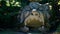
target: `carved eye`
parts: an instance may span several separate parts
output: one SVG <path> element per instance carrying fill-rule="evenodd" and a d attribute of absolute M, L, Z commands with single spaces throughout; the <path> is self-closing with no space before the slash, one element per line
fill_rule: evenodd
<path fill-rule="evenodd" d="M 30 14 L 33 15 L 33 13 Z"/>

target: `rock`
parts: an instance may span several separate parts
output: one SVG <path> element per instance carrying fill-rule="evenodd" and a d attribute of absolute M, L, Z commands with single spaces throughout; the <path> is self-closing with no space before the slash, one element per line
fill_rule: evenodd
<path fill-rule="evenodd" d="M 24 32 L 28 32 L 29 30 L 29 28 L 25 26 L 21 28 L 21 31 Z"/>

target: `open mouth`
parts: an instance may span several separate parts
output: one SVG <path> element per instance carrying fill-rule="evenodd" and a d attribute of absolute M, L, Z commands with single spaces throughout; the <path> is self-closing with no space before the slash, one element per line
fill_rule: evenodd
<path fill-rule="evenodd" d="M 24 23 L 26 23 L 26 25 L 32 27 L 36 27 L 36 28 L 41 26 L 42 24 L 43 26 L 43 23 L 39 17 L 35 16 L 31 16 L 27 17 Z"/>

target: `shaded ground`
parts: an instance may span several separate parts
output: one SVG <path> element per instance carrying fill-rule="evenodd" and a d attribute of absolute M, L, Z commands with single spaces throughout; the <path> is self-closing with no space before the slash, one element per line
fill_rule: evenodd
<path fill-rule="evenodd" d="M 18 32 L 7 29 L 7 30 L 0 31 L 0 34 L 29 34 L 27 33 L 31 34 L 31 33 L 34 34 L 42 34 L 40 32 L 36 31 L 30 31 L 30 33 L 28 32 L 29 33 L 19 32 Z M 53 34 L 60 34 L 60 26 L 59 24 L 56 30 Z M 50 32 L 50 34 L 51 34 L 51 33 Z"/>
<path fill-rule="evenodd" d="M 17 32 L 10 30 L 3 30 L 5 31 L 0 31 L 0 34 L 40 34 L 42 33 L 34 32 L 27 33 L 21 32 Z M 55 32 L 52 34 L 60 34 L 60 24 L 59 26 Z"/>

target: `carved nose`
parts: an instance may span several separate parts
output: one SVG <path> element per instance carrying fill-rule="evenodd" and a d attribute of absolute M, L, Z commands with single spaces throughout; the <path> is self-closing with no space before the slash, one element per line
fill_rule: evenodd
<path fill-rule="evenodd" d="M 36 17 L 38 14 L 35 14 Z"/>

